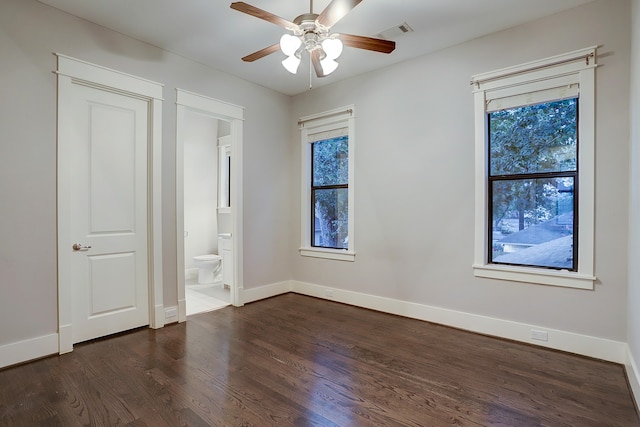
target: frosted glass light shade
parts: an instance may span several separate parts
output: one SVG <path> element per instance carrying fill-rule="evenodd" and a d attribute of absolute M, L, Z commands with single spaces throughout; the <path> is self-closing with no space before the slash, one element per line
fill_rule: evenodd
<path fill-rule="evenodd" d="M 280 47 L 283 53 L 288 56 L 292 56 L 297 50 L 300 46 L 302 42 L 298 37 L 288 34 L 284 34 L 280 40 Z"/>
<path fill-rule="evenodd" d="M 286 70 L 293 74 L 296 74 L 298 68 L 301 61 L 300 58 L 296 57 L 295 54 L 293 54 L 289 56 L 289 57 L 282 61 L 282 64 Z"/>
<path fill-rule="evenodd" d="M 343 43 L 338 39 L 325 39 L 322 43 L 322 47 L 327 57 L 333 60 L 337 59 L 341 55 L 343 48 Z"/>
<path fill-rule="evenodd" d="M 324 75 L 328 75 L 335 71 L 339 65 L 336 61 L 332 59 L 327 56 L 326 58 L 320 61 L 320 64 L 322 68 Z"/>

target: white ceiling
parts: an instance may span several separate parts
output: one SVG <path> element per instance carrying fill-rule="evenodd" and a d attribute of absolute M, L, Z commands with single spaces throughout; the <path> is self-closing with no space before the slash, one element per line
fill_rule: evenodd
<path fill-rule="evenodd" d="M 252 63 L 241 62 L 241 57 L 278 42 L 285 30 L 271 23 L 231 9 L 229 0 L 38 0 L 44 3 L 113 30 L 198 62 L 288 95 L 293 95 L 309 90 L 309 64 L 303 60 L 297 75 L 290 74 L 280 65 L 285 55 L 277 52 Z M 415 32 L 396 37 L 396 50 L 389 55 L 347 47 L 338 61 L 340 65 L 332 75 L 319 79 L 313 76 L 313 87 L 318 87 L 396 63 L 583 4 L 593 0 L 364 0 L 333 27 L 331 31 L 368 36 L 372 36 L 406 21 Z M 309 11 L 309 0 L 244 0 L 249 4 L 289 20 Z M 319 13 L 329 4 L 330 0 L 314 0 L 314 13 Z"/>

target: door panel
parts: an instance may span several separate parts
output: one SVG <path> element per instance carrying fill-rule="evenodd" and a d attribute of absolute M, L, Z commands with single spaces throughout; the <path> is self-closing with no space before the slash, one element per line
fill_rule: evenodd
<path fill-rule="evenodd" d="M 135 129 L 136 111 L 102 104 L 89 103 L 90 135 L 89 141 L 90 183 L 90 194 L 98 196 L 90 198 L 90 233 L 134 232 L 135 224 L 135 153 Z"/>
<path fill-rule="evenodd" d="M 135 253 L 126 253 L 124 254 L 113 254 L 93 256 L 88 256 L 90 279 L 88 283 L 89 287 L 90 303 L 89 318 L 131 309 L 136 307 L 135 278 Z"/>
<path fill-rule="evenodd" d="M 80 250 L 71 249 L 71 278 L 73 317 L 72 335 L 74 343 L 146 325 L 149 321 L 147 226 L 147 158 L 148 104 L 145 100 L 77 84 L 73 86 L 74 132 L 71 143 L 74 168 L 71 172 L 70 228 L 71 239 L 84 247 Z"/>

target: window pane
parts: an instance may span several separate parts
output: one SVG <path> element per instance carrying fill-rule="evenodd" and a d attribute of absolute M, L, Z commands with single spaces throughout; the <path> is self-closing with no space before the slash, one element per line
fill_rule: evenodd
<path fill-rule="evenodd" d="M 577 98 L 520 107 L 489 113 L 490 165 L 491 176 L 530 173 L 576 171 L 577 139 Z"/>
<path fill-rule="evenodd" d="M 312 186 L 318 186 L 348 184 L 348 136 L 341 137 L 319 141 L 312 144 L 312 151 L 313 171 L 312 175 L 313 179 Z"/>
<path fill-rule="evenodd" d="M 338 189 L 316 189 L 312 191 L 312 206 L 314 207 L 313 230 L 313 246 L 331 248 L 348 249 L 348 188 L 340 188 Z"/>
<path fill-rule="evenodd" d="M 492 247 L 491 262 L 500 263 L 557 268 L 574 270 L 573 240 L 574 218 L 574 177 L 569 177 L 515 180 L 497 180 L 492 182 L 492 199 L 493 205 L 491 235 Z"/>

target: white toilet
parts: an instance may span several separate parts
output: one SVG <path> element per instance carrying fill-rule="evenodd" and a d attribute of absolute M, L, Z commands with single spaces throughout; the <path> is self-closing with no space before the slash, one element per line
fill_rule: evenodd
<path fill-rule="evenodd" d="M 213 254 L 203 255 L 193 257 L 194 263 L 198 270 L 198 284 L 211 284 L 221 280 L 220 274 L 222 265 L 221 266 L 222 260 L 221 256 Z"/>

